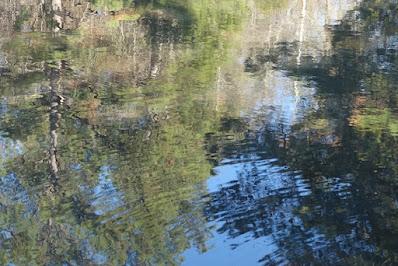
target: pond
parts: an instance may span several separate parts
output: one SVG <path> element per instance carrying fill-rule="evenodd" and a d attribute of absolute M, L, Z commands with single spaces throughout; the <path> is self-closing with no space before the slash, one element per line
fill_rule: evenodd
<path fill-rule="evenodd" d="M 0 265 L 371 265 L 398 264 L 398 3 L 394 0 L 125 0 L 17 0 L 0 2 Z"/>

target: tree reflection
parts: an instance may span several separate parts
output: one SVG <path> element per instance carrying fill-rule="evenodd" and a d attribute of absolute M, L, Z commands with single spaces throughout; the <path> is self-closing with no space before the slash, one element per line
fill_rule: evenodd
<path fill-rule="evenodd" d="M 395 55 L 396 24 L 393 18 L 397 5 L 390 1 L 378 2 L 364 1 L 358 8 L 346 15 L 341 23 L 331 28 L 333 46 L 329 55 L 318 57 L 302 56 L 299 65 L 296 57 L 300 48 L 294 43 L 279 43 L 274 48 L 261 51 L 245 60 L 246 67 L 254 75 L 264 75 L 263 69 L 269 64 L 278 69 L 287 71 L 288 75 L 297 79 L 305 78 L 306 86 L 316 86 L 318 107 L 307 114 L 292 126 L 287 136 L 281 120 L 279 125 L 262 114 L 255 118 L 256 127 L 249 127 L 244 142 L 229 143 L 229 148 L 216 149 L 218 140 L 210 146 L 211 152 L 220 152 L 219 158 L 226 158 L 237 167 L 233 180 L 209 195 L 210 200 L 206 208 L 206 215 L 219 224 L 218 232 L 236 238 L 244 234 L 252 238 L 271 238 L 273 244 L 278 246 L 277 251 L 264 257 L 262 262 L 267 264 L 300 263 L 312 262 L 331 264 L 395 263 L 397 258 L 395 245 L 396 203 L 395 183 L 396 170 L 395 91 L 396 76 Z M 234 156 L 233 150 L 239 150 L 239 156 Z"/>
<path fill-rule="evenodd" d="M 196 1 L 81 1 L 20 1 L 0 3 L 0 8 L 6 15 L 0 22 L 1 31 L 5 33 L 0 56 L 0 89 L 3 97 L 0 103 L 0 145 L 4 148 L 0 156 L 0 257 L 3 264 L 135 265 L 181 264 L 183 250 L 194 247 L 201 252 L 209 251 L 208 240 L 214 223 L 218 234 L 226 236 L 236 251 L 246 241 L 264 239 L 271 247 L 265 247 L 260 264 L 309 263 L 333 264 L 396 263 L 396 138 L 398 130 L 396 108 L 396 4 L 392 1 L 364 1 L 346 16 L 336 15 L 342 21 L 332 23 L 326 31 L 322 28 L 330 12 L 338 13 L 336 3 L 318 9 L 318 1 L 282 1 L 277 4 L 266 1 L 212 0 Z M 241 36 L 251 35 L 243 44 L 243 65 L 237 70 L 228 62 L 234 39 L 244 23 L 249 27 Z M 266 36 L 259 33 L 259 20 L 280 20 L 285 14 L 289 17 L 280 24 L 270 21 Z M 247 102 L 236 96 L 243 93 L 245 87 L 249 96 Z M 211 173 L 222 180 L 212 181 L 204 182 Z M 298 29 L 299 33 L 293 42 L 287 39 Z M 326 19 L 319 21 L 312 19 L 320 14 Z"/>
<path fill-rule="evenodd" d="M 203 135 L 219 121 L 208 106 L 195 102 L 200 95 L 206 96 L 226 52 L 224 33 L 234 34 L 243 15 L 244 3 L 229 0 L 204 18 L 208 5 L 215 5 L 216 1 L 207 1 L 207 5 L 200 5 L 194 1 L 166 5 L 162 2 L 135 6 L 123 1 L 96 1 L 90 4 L 86 1 L 44 1 L 42 6 L 35 6 L 35 1 L 0 5 L 17 18 L 2 22 L 2 30 L 12 35 L 2 40 L 3 72 L 1 86 L 5 109 L 0 118 L 1 131 L 8 143 L 17 143 L 21 146 L 8 153 L 1 162 L 4 169 L 1 174 L 0 207 L 4 210 L 0 216 L 1 248 L 1 263 L 50 265 L 57 264 L 84 265 L 145 265 L 180 264 L 182 251 L 193 245 L 205 252 L 208 234 L 199 199 L 205 188 L 202 183 L 212 169 L 203 149 Z M 48 32 L 27 34 L 13 33 L 15 29 L 19 31 L 33 31 Z M 185 39 L 198 41 L 198 48 L 186 43 Z M 236 4 L 234 9 L 225 9 L 231 2 Z M 187 79 L 194 85 L 187 89 Z M 225 22 L 224 16 L 229 16 L 232 20 Z M 219 56 L 213 56 L 214 48 Z"/>

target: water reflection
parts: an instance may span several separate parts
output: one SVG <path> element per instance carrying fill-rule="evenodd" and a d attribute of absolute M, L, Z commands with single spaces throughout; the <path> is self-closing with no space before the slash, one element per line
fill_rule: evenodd
<path fill-rule="evenodd" d="M 0 2 L 0 30 L 3 34 L 0 40 L 0 166 L 0 265 L 129 265 L 276 264 L 307 263 L 334 264 L 395 263 L 397 196 L 395 192 L 396 162 L 396 47 L 396 2 L 287 0 L 283 1 L 206 0 L 200 1 L 75 1 L 63 0 Z"/>
<path fill-rule="evenodd" d="M 394 232 L 392 222 L 382 226 L 381 217 L 394 220 L 396 194 L 391 186 L 395 175 L 391 163 L 392 157 L 385 158 L 386 150 L 385 142 L 394 143 L 394 103 L 387 99 L 395 99 L 389 85 L 395 74 L 391 45 L 387 42 L 375 44 L 371 41 L 382 32 L 386 39 L 391 39 L 390 9 L 385 5 L 364 2 L 353 12 L 349 12 L 331 31 L 331 50 L 324 54 L 308 51 L 304 62 L 302 48 L 296 45 L 294 40 L 275 45 L 269 49 L 260 49 L 249 55 L 245 62 L 247 71 L 263 77 L 269 64 L 294 82 L 305 79 L 304 88 L 315 88 L 316 92 L 303 97 L 308 101 L 314 95 L 314 102 L 301 120 L 275 119 L 282 127 L 275 127 L 275 120 L 262 118 L 263 111 L 255 121 L 255 127 L 251 126 L 253 120 L 247 117 L 249 130 L 244 142 L 232 143 L 233 148 L 223 148 L 220 152 L 236 149 L 241 154 L 228 160 L 228 165 L 232 164 L 235 171 L 228 170 L 231 166 L 226 167 L 216 182 L 218 188 L 214 190 L 214 183 L 209 184 L 211 202 L 207 215 L 216 222 L 215 238 L 222 239 L 223 245 L 227 243 L 236 250 L 229 256 L 238 258 L 247 255 L 255 257 L 260 252 L 256 246 L 262 245 L 266 256 L 258 261 L 267 264 L 305 263 L 309 261 L 331 264 L 364 263 L 369 260 L 378 263 L 395 261 L 393 240 L 380 239 L 380 234 Z M 216 246 L 214 254 L 198 256 L 188 252 L 188 265 L 199 259 L 203 263 L 212 261 L 219 251 Z M 371 16 L 379 17 L 378 26 L 364 21 Z M 263 165 L 264 159 L 269 160 L 283 169 Z M 244 245 L 251 245 L 257 252 L 249 253 Z M 243 147 L 248 147 L 249 153 L 242 158 Z M 277 110 L 276 114 L 288 116 L 286 111 Z M 387 93 L 386 100 L 380 100 L 381 93 Z M 288 125 L 293 125 L 291 132 L 285 130 Z M 369 83 L 369 79 L 377 79 L 377 83 Z M 243 240 L 248 233 L 249 242 Z M 389 56 L 379 56 L 384 54 L 388 50 Z M 299 110 L 306 111 L 304 104 Z M 276 175 L 271 169 L 278 169 Z M 243 158 L 249 162 L 242 164 Z M 378 34 L 373 31 L 376 26 Z"/>

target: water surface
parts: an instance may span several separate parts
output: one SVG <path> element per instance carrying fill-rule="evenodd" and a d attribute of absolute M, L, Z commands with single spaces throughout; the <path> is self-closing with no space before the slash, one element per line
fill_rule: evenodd
<path fill-rule="evenodd" d="M 396 1 L 340 0 L 171 0 L 19 0 L 0 2 L 0 265 L 7 265 L 335 265 L 398 264 L 398 152 L 398 108 L 397 77 L 398 29 Z"/>

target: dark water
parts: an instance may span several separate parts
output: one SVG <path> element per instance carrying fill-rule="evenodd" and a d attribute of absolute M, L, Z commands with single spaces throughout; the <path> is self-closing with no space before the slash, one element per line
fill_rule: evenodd
<path fill-rule="evenodd" d="M 398 3 L 393 0 L 376 1 L 364 0 L 94 0 L 2 0 L 0 7 L 0 265 L 345 265 L 393 265 L 398 263 Z"/>

